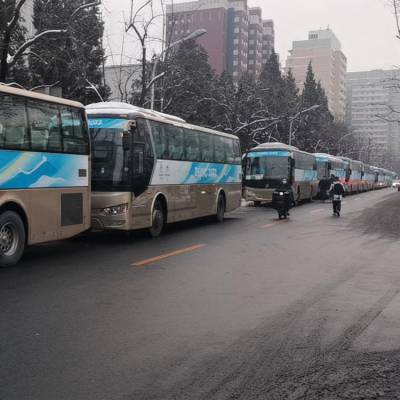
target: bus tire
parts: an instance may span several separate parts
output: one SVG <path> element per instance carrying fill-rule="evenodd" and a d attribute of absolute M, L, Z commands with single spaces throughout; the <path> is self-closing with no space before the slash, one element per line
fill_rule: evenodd
<path fill-rule="evenodd" d="M 221 223 L 224 221 L 225 216 L 226 204 L 224 195 L 221 192 L 218 197 L 216 214 L 215 216 L 216 222 Z"/>
<path fill-rule="evenodd" d="M 301 192 L 299 187 L 297 190 L 297 192 L 296 197 L 294 201 L 294 206 L 297 207 L 300 205 L 301 197 Z"/>
<path fill-rule="evenodd" d="M 7 267 L 12 266 L 18 263 L 24 253 L 26 241 L 26 234 L 24 225 L 22 220 L 18 214 L 12 211 L 6 211 L 0 215 L 0 267 Z"/>
<path fill-rule="evenodd" d="M 166 214 L 163 205 L 159 199 L 157 199 L 154 205 L 152 212 L 152 225 L 149 229 L 149 233 L 151 237 L 155 238 L 160 236 L 165 226 Z"/>

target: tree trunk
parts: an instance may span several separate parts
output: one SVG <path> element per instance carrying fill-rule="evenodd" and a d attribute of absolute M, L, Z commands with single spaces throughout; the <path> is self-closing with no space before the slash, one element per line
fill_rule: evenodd
<path fill-rule="evenodd" d="M 8 74 L 8 62 L 7 62 L 10 44 L 11 37 L 11 33 L 8 29 L 4 34 L 4 38 L 2 42 L 2 50 L 0 56 L 0 82 L 6 82 L 6 81 Z"/>
<path fill-rule="evenodd" d="M 143 107 L 145 103 L 146 94 L 147 90 L 146 73 L 146 48 L 144 44 L 142 44 L 142 75 L 141 80 L 142 80 L 141 84 L 142 88 L 141 89 L 140 106 Z"/>

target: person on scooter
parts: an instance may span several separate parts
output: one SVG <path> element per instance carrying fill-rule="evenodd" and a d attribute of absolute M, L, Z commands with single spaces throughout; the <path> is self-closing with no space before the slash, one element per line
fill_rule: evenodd
<path fill-rule="evenodd" d="M 278 213 L 279 219 L 284 218 L 290 215 L 289 211 L 292 207 L 294 203 L 294 198 L 292 188 L 288 181 L 285 179 L 283 179 L 279 187 L 274 191 L 273 196 L 272 206 Z"/>
<path fill-rule="evenodd" d="M 331 186 L 330 191 L 333 207 L 333 215 L 340 217 L 342 199 L 345 193 L 345 189 L 343 185 L 340 181 L 338 177 L 334 177 L 334 180 Z"/>

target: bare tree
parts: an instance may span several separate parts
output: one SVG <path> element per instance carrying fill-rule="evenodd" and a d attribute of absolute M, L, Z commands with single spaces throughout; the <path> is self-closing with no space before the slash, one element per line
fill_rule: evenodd
<path fill-rule="evenodd" d="M 144 0 L 141 5 L 140 5 L 135 8 L 135 4 L 138 0 L 131 0 L 131 5 L 129 21 L 126 24 L 125 31 L 128 32 L 132 31 L 139 42 L 141 50 L 140 65 L 141 65 L 140 92 L 138 102 L 140 106 L 144 106 L 146 103 L 146 97 L 153 84 L 155 84 L 157 80 L 161 79 L 163 75 L 155 77 L 156 79 L 150 77 L 148 55 L 149 42 L 155 39 L 150 36 L 151 29 L 158 18 L 163 17 L 162 13 L 157 13 L 155 9 L 155 5 L 153 0 Z"/>
<path fill-rule="evenodd" d="M 5 82 L 7 78 L 10 69 L 26 52 L 30 48 L 37 42 L 45 37 L 53 35 L 67 34 L 69 29 L 50 29 L 42 32 L 38 32 L 35 36 L 26 40 L 16 51 L 11 54 L 13 32 L 17 29 L 18 25 L 21 21 L 21 10 L 27 0 L 4 0 L 0 2 L 0 57 L 0 82 Z M 78 7 L 71 15 L 70 19 L 72 20 L 80 12 L 90 7 L 94 7 L 100 5 L 102 1 L 91 1 Z"/>

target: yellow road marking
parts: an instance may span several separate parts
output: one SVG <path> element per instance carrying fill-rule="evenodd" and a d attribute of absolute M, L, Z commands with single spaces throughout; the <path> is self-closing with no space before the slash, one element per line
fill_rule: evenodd
<path fill-rule="evenodd" d="M 270 228 L 279 224 L 284 223 L 289 221 L 286 219 L 278 221 L 276 221 L 276 222 L 261 226 L 261 229 L 265 229 Z"/>
<path fill-rule="evenodd" d="M 200 244 L 196 245 L 181 249 L 168 253 L 158 256 L 147 259 L 133 263 L 132 266 L 138 267 L 142 267 L 168 258 L 186 253 L 191 252 L 204 247 L 207 245 L 205 244 Z"/>

